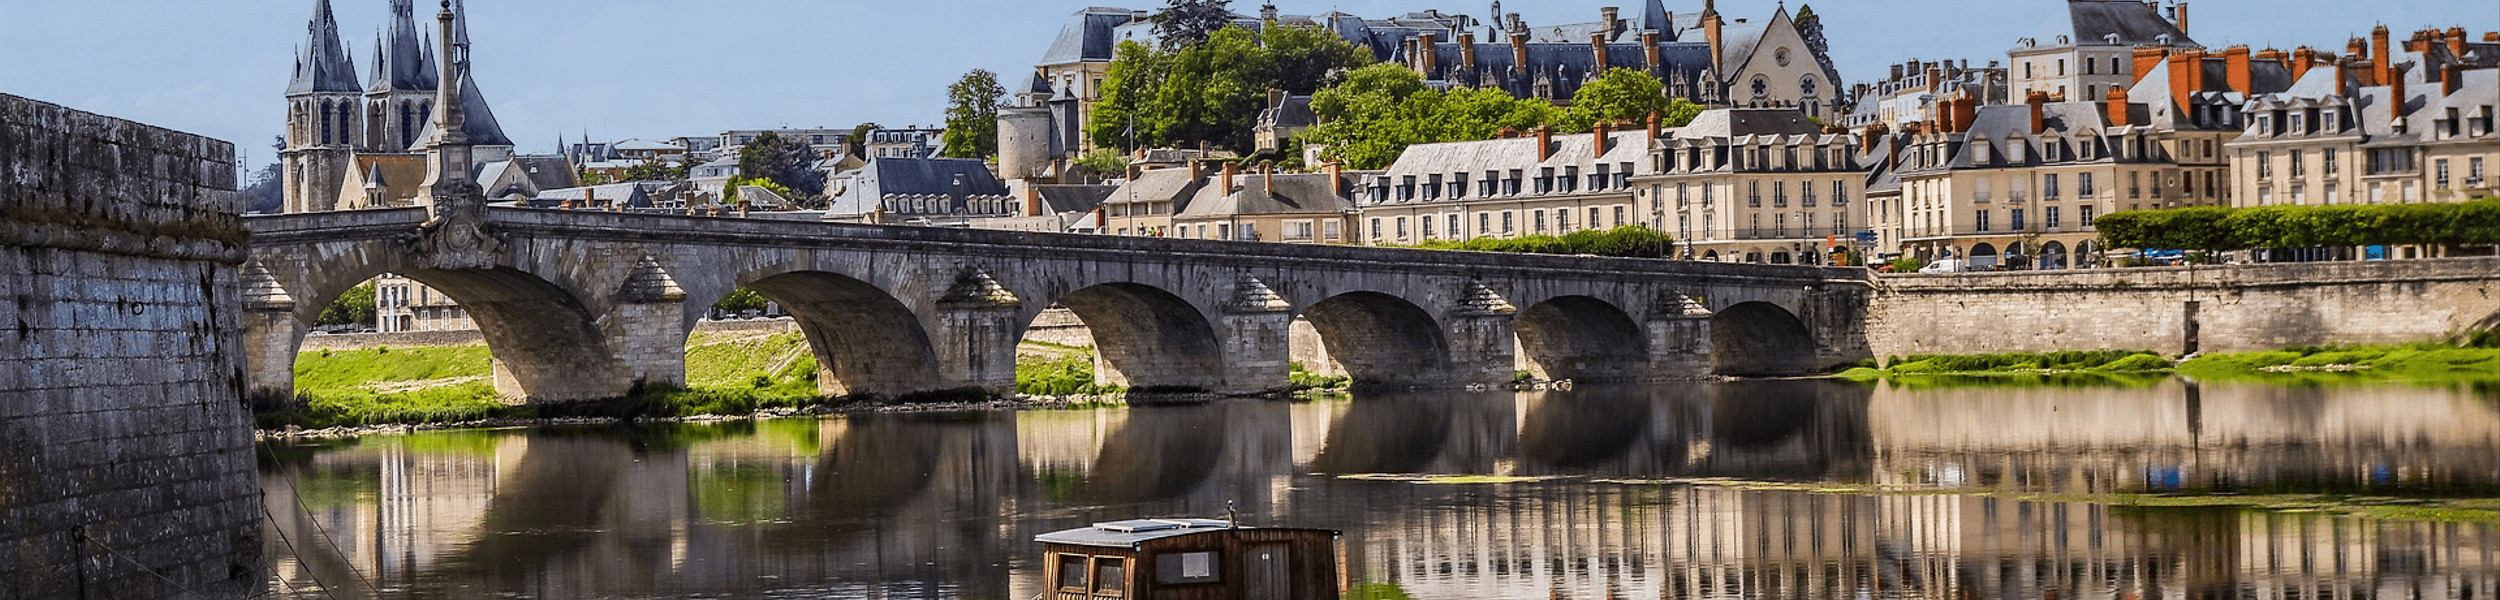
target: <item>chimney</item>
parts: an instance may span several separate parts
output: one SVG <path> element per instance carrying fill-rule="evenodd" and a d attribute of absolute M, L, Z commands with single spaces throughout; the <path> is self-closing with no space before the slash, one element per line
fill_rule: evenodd
<path fill-rule="evenodd" d="M 2461 89 L 2464 69 L 2460 63 L 2452 62 L 2443 67 L 2441 78 L 2443 83 L 2442 92 L 2443 97 L 2454 95 Z"/>
<path fill-rule="evenodd" d="M 1229 193 L 1232 191 L 1238 171 L 1238 164 L 1233 162 L 1225 162 L 1219 183 L 1219 190 L 1223 193 Z"/>
<path fill-rule="evenodd" d="M 2175 24 L 2178 30 L 2183 34 L 2189 33 L 2189 2 L 2176 2 L 2174 11 L 2175 17 Z"/>
<path fill-rule="evenodd" d="M 1706 10 L 1702 20 L 1702 27 L 1709 53 L 1709 59 L 1714 69 L 1719 67 L 1722 54 L 1722 37 L 1721 32 L 1723 24 L 1720 16 L 1713 10 Z"/>
<path fill-rule="evenodd" d="M 1644 50 L 1645 60 L 1643 64 L 1645 70 L 1655 73 L 1660 72 L 1663 62 L 1659 40 L 1659 34 L 1654 31 L 1645 31 L 1641 36 L 1641 40 Z"/>
<path fill-rule="evenodd" d="M 2030 133 L 2037 134 L 2043 132 L 2044 118 L 2044 108 L 2049 100 L 2049 95 L 2043 91 L 2034 90 L 2028 94 L 2027 101 L 2030 111 Z"/>
<path fill-rule="evenodd" d="M 1591 70 L 1591 78 L 1601 76 L 1610 66 L 1608 51 L 1607 36 L 1604 32 L 1591 35 L 1591 44 L 1594 60 Z"/>
<path fill-rule="evenodd" d="M 2107 93 L 2107 114 L 2111 127 L 2121 127 L 2130 125 L 2129 119 L 2130 107 L 2127 88 L 2121 86 L 2112 86 Z"/>
<path fill-rule="evenodd" d="M 1610 150 L 1611 140 L 1611 135 L 1613 131 L 1613 122 L 1600 120 L 1593 127 L 1593 149 L 1592 156 L 1602 156 Z"/>
<path fill-rule="evenodd" d="M 1275 194 L 1274 178 L 1276 173 L 1274 165 L 1271 163 L 1263 166 L 1262 182 L 1264 195 L 1272 198 Z"/>
<path fill-rule="evenodd" d="M 1324 168 L 1327 177 L 1331 195 L 1344 196 L 1346 192 L 1343 176 L 1343 166 L 1341 162 L 1335 161 L 1326 162 Z"/>
<path fill-rule="evenodd" d="M 1512 70 L 1517 74 L 1524 75 L 1530 72 L 1530 67 L 1528 63 L 1528 36 L 1525 32 L 1514 31 L 1509 38 L 1513 54 L 1513 63 Z"/>
<path fill-rule="evenodd" d="M 1647 142 L 1652 145 L 1656 144 L 1658 140 L 1662 137 L 1663 129 L 1663 116 L 1656 112 L 1651 112 L 1647 118 Z"/>
<path fill-rule="evenodd" d="M 1620 25 L 1620 12 L 1618 7 L 1605 7 L 1601 9 L 1601 20 L 1603 23 L 1605 33 L 1610 35 L 1616 31 Z"/>
<path fill-rule="evenodd" d="M 1959 99 L 1945 99 L 1940 101 L 1942 105 L 1941 109 L 1937 111 L 1937 119 L 1941 124 L 1940 130 L 1948 132 L 1961 131 L 1962 125 L 1956 117 L 1957 112 L 1955 109 Z"/>
<path fill-rule="evenodd" d="M 2466 54 L 2467 32 L 2461 27 L 2453 27 L 2446 32 L 2446 41 L 2449 48 L 2451 60 L 2454 60 Z"/>
<path fill-rule="evenodd" d="M 2227 84 L 2231 90 L 2246 93 L 2250 91 L 2251 75 L 2251 58 L 2249 46 L 2235 45 L 2224 50 Z"/>
<path fill-rule="evenodd" d="M 2172 96 L 2171 100 L 2177 108 L 2184 111 L 2189 104 L 2189 97 L 2193 92 L 2202 90 L 2204 57 L 2202 52 L 2197 50 L 2183 50 L 2172 54 L 2169 58 L 2170 81 Z"/>
<path fill-rule="evenodd" d="M 2317 62 L 2316 52 L 2308 46 L 2300 46 L 2293 51 L 2293 60 L 2291 66 L 2291 79 L 2296 82 L 2302 79 L 2305 75 Z"/>
<path fill-rule="evenodd" d="M 2384 84 L 2388 87 L 2391 100 L 2389 104 L 2391 122 L 2400 123 L 2407 113 L 2408 96 L 2402 73 L 2391 69 Z"/>
<path fill-rule="evenodd" d="M 1435 32 L 1425 31 L 1417 34 L 1417 47 L 1419 69 L 1426 79 L 1435 79 L 1435 73 L 1437 65 L 1437 46 L 1435 38 Z"/>
<path fill-rule="evenodd" d="M 1041 216 L 1042 209 L 1038 188 L 1028 186 L 1024 191 L 1025 199 L 1025 216 L 1030 217 L 1036 217 Z"/>
<path fill-rule="evenodd" d="M 594 206 L 597 204 L 596 189 L 587 186 L 584 190 L 584 199 L 582 202 L 585 207 L 590 206 Z"/>
<path fill-rule="evenodd" d="M 1478 62 L 1476 52 L 1476 38 L 1472 31 L 1460 33 L 1457 39 L 1463 68 L 1468 73 L 1475 73 L 1478 68 Z"/>
<path fill-rule="evenodd" d="M 1931 64 L 1926 68 L 1926 81 L 1927 89 L 1931 92 L 1935 92 L 1940 91 L 1943 79 L 1943 73 L 1940 68 Z"/>
<path fill-rule="evenodd" d="M 1536 135 L 1538 160 L 1543 161 L 1553 156 L 1552 131 L 1551 126 L 1539 126 L 1534 130 Z"/>
<path fill-rule="evenodd" d="M 2482 39 L 2483 42 L 2488 43 L 2500 43 L 2500 31 L 2495 31 L 2493 32 L 2487 32 Z"/>
<path fill-rule="evenodd" d="M 2155 46 L 2136 47 L 2133 51 L 2133 69 L 2132 83 L 2139 82 L 2166 59 L 2168 52 L 2167 48 Z"/>
<path fill-rule="evenodd" d="M 1280 108 L 1285 102 L 1287 96 L 1284 90 L 1272 88 L 1267 92 L 1268 104 L 1268 108 Z"/>
<path fill-rule="evenodd" d="M 1976 109 L 1979 104 L 1979 99 L 1974 96 L 1964 95 L 1951 102 L 1952 118 L 1958 127 L 1951 129 L 1950 132 L 1962 132 L 1967 131 L 1975 124 L 1976 116 Z"/>
<path fill-rule="evenodd" d="M 2393 85 L 2390 69 L 2389 29 L 2381 24 L 2374 29 L 2371 36 L 2371 72 L 2374 83 L 2380 85 Z"/>

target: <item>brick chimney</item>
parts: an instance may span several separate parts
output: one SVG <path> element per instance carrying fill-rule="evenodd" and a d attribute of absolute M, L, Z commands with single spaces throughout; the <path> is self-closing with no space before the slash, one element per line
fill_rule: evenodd
<path fill-rule="evenodd" d="M 2045 91 L 2034 90 L 2028 94 L 2026 101 L 2030 110 L 2029 133 L 2038 134 L 2043 131 L 2044 123 L 2044 107 L 2049 101 L 2049 96 Z"/>
<path fill-rule="evenodd" d="M 1264 195 L 1272 198 L 1275 194 L 1274 178 L 1276 174 L 1274 165 L 1271 163 L 1263 166 L 1262 182 Z"/>
<path fill-rule="evenodd" d="M 2184 50 L 2172 54 L 2169 58 L 2170 83 L 2172 96 L 2171 100 L 2178 109 L 2187 110 L 2190 94 L 2203 89 L 2203 72 L 2204 54 L 2199 50 Z"/>
<path fill-rule="evenodd" d="M 1324 164 L 1324 170 L 1328 179 L 1329 188 L 1332 195 L 1342 196 L 1346 194 L 1342 163 L 1337 161 L 1330 161 Z"/>
<path fill-rule="evenodd" d="M 2293 59 L 2291 65 L 2291 77 L 2294 82 L 2301 80 L 2305 75 L 2316 63 L 2318 58 L 2315 51 L 2307 46 L 2296 47 L 2293 53 Z"/>
<path fill-rule="evenodd" d="M 1644 69 L 1654 73 L 1660 71 L 1663 64 L 1663 60 L 1659 43 L 1659 34 L 1655 31 L 1645 31 L 1641 36 L 1641 40 L 1644 50 Z"/>
<path fill-rule="evenodd" d="M 2175 6 L 2175 24 L 2178 30 L 2184 34 L 2189 32 L 2189 2 L 2177 2 Z"/>
<path fill-rule="evenodd" d="M 1943 71 L 1937 66 L 1930 64 L 1926 70 L 1926 79 L 1927 89 L 1931 92 L 1941 91 L 1943 80 Z"/>
<path fill-rule="evenodd" d="M 1474 73 L 1478 68 L 1478 63 L 1476 51 L 1476 38 L 1472 31 L 1459 33 L 1458 42 L 1463 69 L 1467 72 Z"/>
<path fill-rule="evenodd" d="M 1219 189 L 1224 193 L 1230 193 L 1233 189 L 1236 177 L 1239 172 L 1237 163 L 1231 162 L 1226 162 L 1222 171 L 1219 183 Z"/>
<path fill-rule="evenodd" d="M 1025 212 L 1024 216 L 1029 217 L 1037 217 L 1042 215 L 1042 208 L 1038 188 L 1028 186 L 1024 191 L 1024 197 Z"/>
<path fill-rule="evenodd" d="M 1977 97 L 1965 94 L 1951 101 L 1952 121 L 1959 126 L 1947 130 L 1951 132 L 1965 132 L 1975 125 L 1976 117 L 1976 110 L 1979 105 L 1979 101 Z M 2046 92 L 2034 92 L 2044 94 Z"/>
<path fill-rule="evenodd" d="M 1605 33 L 1610 35 L 1618 29 L 1620 25 L 1620 12 L 1618 7 L 1605 7 L 1601 9 L 1601 20 L 1603 24 Z"/>
<path fill-rule="evenodd" d="M 1663 131 L 1663 117 L 1659 113 L 1653 112 L 1648 115 L 1646 123 L 1646 127 L 1647 134 L 1646 139 L 1649 144 L 1654 145 L 1661 139 Z"/>
<path fill-rule="evenodd" d="M 2371 35 L 2371 74 L 2373 83 L 2380 85 L 2393 85 L 2390 68 L 2389 29 L 2383 25 L 2375 27 Z"/>
<path fill-rule="evenodd" d="M 2451 57 L 2461 57 L 2466 54 L 2467 32 L 2461 27 L 2453 27 L 2446 32 L 2446 41 L 2449 48 Z"/>
<path fill-rule="evenodd" d="M 2106 104 L 2107 115 L 2111 126 L 2118 127 L 2129 125 L 2130 105 L 2127 88 L 2120 86 L 2112 86 L 2107 93 Z"/>
<path fill-rule="evenodd" d="M 1593 78 L 1602 74 L 1611 64 L 1609 60 L 1608 35 L 1603 33 L 1597 33 L 1591 35 L 1591 45 L 1594 61 L 1591 70 L 1591 77 Z"/>
<path fill-rule="evenodd" d="M 1702 18 L 1702 28 L 1710 55 L 1709 59 L 1715 68 L 1721 59 L 1723 45 L 1721 32 L 1723 25 L 1721 17 L 1713 10 L 1706 10 Z"/>
<path fill-rule="evenodd" d="M 1955 106 L 1959 99 L 1946 99 L 1940 101 L 1942 105 L 1941 110 L 1937 111 L 1937 119 L 1940 123 L 1940 131 L 1950 132 L 1962 130 Z"/>
<path fill-rule="evenodd" d="M 2168 48 L 2155 46 L 2136 47 L 2133 51 L 2133 82 L 2139 82 L 2166 59 L 2168 52 Z"/>
<path fill-rule="evenodd" d="M 1549 159 L 1553 154 L 1552 128 L 1548 126 L 1539 126 L 1534 130 L 1537 142 L 1537 151 L 1538 161 Z"/>
<path fill-rule="evenodd" d="M 1423 72 L 1424 80 L 1433 80 L 1433 73 L 1440 68 L 1440 45 L 1436 45 L 1433 41 L 1433 32 L 1419 32 L 1415 37 L 1415 59 Z"/>
<path fill-rule="evenodd" d="M 2462 64 L 2451 62 L 2443 67 L 2441 76 L 2442 82 L 2442 96 L 2454 95 L 2461 89 L 2464 69 Z"/>
<path fill-rule="evenodd" d="M 2250 47 L 2243 45 L 2234 45 L 2224 51 L 2226 66 L 2227 85 L 2233 90 L 2245 93 L 2249 91 L 2251 80 L 2251 60 Z"/>
<path fill-rule="evenodd" d="M 2388 72 L 2388 77 L 2385 84 L 2388 88 L 2391 100 L 2389 104 L 2391 122 L 2400 121 L 2407 113 L 2406 105 L 2408 101 L 2403 74 L 2391 68 Z"/>
<path fill-rule="evenodd" d="M 1611 149 L 1611 135 L 1613 131 L 1614 123 L 1610 121 L 1600 121 L 1593 125 L 1593 149 L 1592 156 L 1602 156 Z"/>

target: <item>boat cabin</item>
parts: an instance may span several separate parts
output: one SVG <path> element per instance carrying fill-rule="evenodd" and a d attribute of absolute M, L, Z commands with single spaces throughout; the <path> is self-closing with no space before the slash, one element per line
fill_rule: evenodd
<path fill-rule="evenodd" d="M 1045 598 L 1052 600 L 1333 600 L 1340 597 L 1339 532 L 1333 530 L 1235 527 L 1228 521 L 1201 519 L 1152 519 L 1114 522 L 1035 536 L 1044 547 Z"/>

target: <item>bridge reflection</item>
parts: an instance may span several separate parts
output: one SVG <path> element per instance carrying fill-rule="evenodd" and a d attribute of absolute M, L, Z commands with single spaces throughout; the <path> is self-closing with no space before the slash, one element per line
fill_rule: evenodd
<path fill-rule="evenodd" d="M 265 464 L 269 505 L 293 551 L 269 535 L 281 576 L 345 591 L 357 571 L 389 589 L 456 596 L 495 590 L 554 597 L 778 592 L 901 597 L 1027 597 L 1039 591 L 1030 535 L 1084 523 L 1145 515 L 1221 515 L 1230 501 L 1251 521 L 1343 528 L 1354 576 L 1397 583 L 1418 597 L 1830 597 L 1862 593 L 1907 597 L 2490 597 L 2500 591 L 2500 528 L 2183 508 L 2128 508 L 2019 499 L 2024 495 L 2209 487 L 2411 490 L 2500 486 L 2500 407 L 2461 391 L 2356 388 L 2324 395 L 2274 388 L 2165 387 L 2115 390 L 1893 390 L 1819 382 L 1763 382 L 1508 394 L 1432 394 L 1301 404 L 1243 402 L 1109 411 L 860 416 L 828 420 L 669 426 L 629 432 L 561 430 L 375 436 L 355 445 L 284 449 Z M 1856 495 L 1639 482 L 1702 477 L 1811 482 L 1892 483 L 2022 493 Z M 1363 474 L 1561 477 L 1532 483 L 1454 486 L 1342 476 Z"/>

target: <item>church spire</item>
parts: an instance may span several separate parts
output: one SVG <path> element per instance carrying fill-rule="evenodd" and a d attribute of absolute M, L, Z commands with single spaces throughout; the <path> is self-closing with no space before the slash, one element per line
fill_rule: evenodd
<path fill-rule="evenodd" d="M 437 206 L 438 217 L 445 205 L 478 199 L 472 197 L 476 184 L 471 179 L 472 148 L 466 132 L 466 118 L 462 104 L 462 85 L 441 85 L 436 90 L 432 128 L 425 149 L 428 156 L 427 178 L 420 193 L 418 205 Z M 442 35 L 439 42 L 445 54 L 450 54 L 453 37 L 451 31 L 453 19 L 449 0 L 443 0 L 443 9 L 438 18 Z M 437 77 L 443 80 L 457 80 L 449 61 L 439 63 Z M 396 6 L 408 6 L 408 0 L 393 0 Z"/>
<path fill-rule="evenodd" d="M 308 40 L 297 60 L 287 94 L 299 94 L 341 92 L 356 93 L 361 86 L 345 46 L 340 39 L 330 0 L 316 0 L 315 11 L 308 24 Z"/>
<path fill-rule="evenodd" d="M 433 91 L 439 86 L 440 77 L 434 66 L 434 54 L 420 37 L 420 28 L 415 24 L 413 0 L 391 0 L 391 23 L 380 47 L 380 57 L 372 87 L 373 91 Z"/>

